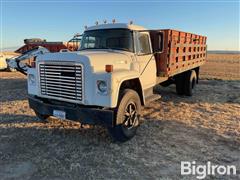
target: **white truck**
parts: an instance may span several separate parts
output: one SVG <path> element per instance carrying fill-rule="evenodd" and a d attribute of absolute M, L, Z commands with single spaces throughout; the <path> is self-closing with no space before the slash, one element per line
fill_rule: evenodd
<path fill-rule="evenodd" d="M 153 87 L 160 84 L 165 86 L 172 83 L 176 84 L 178 94 L 192 95 L 194 87 L 198 80 L 199 66 L 205 62 L 206 52 L 206 37 L 173 30 L 148 30 L 138 25 L 119 23 L 92 26 L 86 29 L 83 33 L 80 50 L 73 52 L 63 51 L 55 53 L 47 53 L 37 56 L 35 66 L 28 69 L 28 84 L 29 104 L 41 121 L 46 121 L 50 115 L 63 119 L 67 119 L 81 122 L 83 124 L 96 124 L 106 126 L 114 139 L 121 142 L 128 140 L 134 136 L 139 125 L 139 120 L 141 112 L 141 107 L 147 103 L 160 97 L 160 95 L 153 93 Z"/>

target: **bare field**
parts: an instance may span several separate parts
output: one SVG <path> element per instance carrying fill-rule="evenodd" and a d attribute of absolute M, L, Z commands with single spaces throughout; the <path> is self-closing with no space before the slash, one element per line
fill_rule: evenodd
<path fill-rule="evenodd" d="M 1 103 L 0 116 L 0 179 L 119 179 L 196 179 L 190 176 L 180 176 L 180 161 L 195 161 L 199 164 L 204 164 L 210 161 L 214 164 L 231 165 L 236 165 L 239 173 L 240 167 L 240 69 L 240 60 L 239 55 L 217 55 L 209 54 L 207 63 L 201 69 L 201 79 L 193 97 L 180 97 L 176 95 L 174 84 L 166 88 L 159 87 L 155 89 L 162 95 L 161 99 L 143 108 L 143 118 L 136 137 L 123 144 L 114 143 L 104 128 L 96 126 L 87 126 L 81 127 L 79 123 L 67 121 L 62 121 L 52 118 L 49 123 L 45 124 L 37 122 L 33 112 L 28 107 L 26 88 L 26 78 L 18 73 L 0 72 Z M 208 176 L 207 179 L 239 179 L 239 176 Z"/>
<path fill-rule="evenodd" d="M 210 79 L 230 80 L 239 80 L 240 78 L 240 54 L 208 54 L 207 59 L 208 57 L 208 61 L 201 69 L 201 78 Z"/>

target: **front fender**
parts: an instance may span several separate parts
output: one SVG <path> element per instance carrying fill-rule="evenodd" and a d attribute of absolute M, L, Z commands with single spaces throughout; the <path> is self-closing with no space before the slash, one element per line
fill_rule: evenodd
<path fill-rule="evenodd" d="M 111 75 L 111 107 L 115 108 L 117 106 L 119 94 L 121 83 L 127 80 L 136 79 L 134 78 L 139 78 L 140 75 L 139 72 L 135 71 L 127 70 L 117 70 L 119 71 L 114 71 Z"/>

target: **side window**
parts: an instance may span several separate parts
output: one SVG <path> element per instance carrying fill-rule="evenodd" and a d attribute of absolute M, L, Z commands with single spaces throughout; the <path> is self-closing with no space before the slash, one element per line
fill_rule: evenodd
<path fill-rule="evenodd" d="M 151 52 L 149 40 L 149 35 L 147 33 L 143 33 L 139 32 L 141 33 L 137 33 L 137 53 L 140 54 L 150 54 Z"/>

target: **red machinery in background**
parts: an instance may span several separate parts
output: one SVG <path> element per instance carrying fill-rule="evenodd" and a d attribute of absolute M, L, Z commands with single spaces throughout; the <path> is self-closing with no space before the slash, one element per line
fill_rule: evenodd
<path fill-rule="evenodd" d="M 25 45 L 24 45 L 15 51 L 16 53 L 20 53 L 21 55 L 6 60 L 9 68 L 14 69 L 26 75 L 27 75 L 27 71 L 29 67 L 30 69 L 34 63 L 35 65 L 35 59 L 38 55 L 51 52 L 58 52 L 63 50 L 70 51 L 77 51 L 80 46 L 81 37 L 83 37 L 79 34 L 76 34 L 74 37 L 67 42 L 48 42 L 44 39 L 37 38 L 27 39 L 24 40 Z"/>
<path fill-rule="evenodd" d="M 74 37 L 67 42 L 49 42 L 44 39 L 37 38 L 27 39 L 24 40 L 25 45 L 24 45 L 15 51 L 17 53 L 25 54 L 27 52 L 40 46 L 43 47 L 47 49 L 51 52 L 58 52 L 63 49 L 67 49 L 70 51 L 74 51 L 78 50 L 79 46 L 80 46 L 81 36 L 80 34 L 75 34 Z"/>

